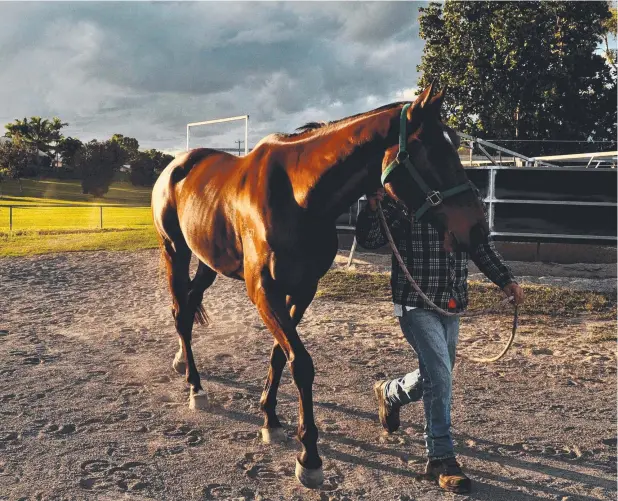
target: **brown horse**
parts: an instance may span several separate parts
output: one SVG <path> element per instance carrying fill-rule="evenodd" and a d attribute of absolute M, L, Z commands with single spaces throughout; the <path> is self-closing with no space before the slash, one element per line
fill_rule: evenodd
<path fill-rule="evenodd" d="M 299 393 L 300 406 L 298 436 L 303 448 L 297 459 L 296 476 L 305 486 L 314 487 L 323 482 L 322 465 L 317 446 L 318 431 L 314 421 L 312 395 L 314 365 L 295 328 L 315 295 L 319 279 L 329 270 L 338 249 L 336 218 L 365 193 L 373 193 L 380 185 L 381 174 L 397 156 L 400 130 L 412 163 L 433 190 L 443 190 L 468 181 L 456 151 L 457 135 L 440 121 L 440 109 L 445 91 L 432 98 L 430 85 L 408 109 L 404 103 L 396 103 L 317 127 L 310 126 L 295 134 L 269 136 L 260 141 L 249 155 L 240 157 L 209 149 L 192 150 L 171 162 L 157 180 L 152 193 L 152 209 L 166 264 L 173 304 L 172 311 L 181 347 L 174 361 L 174 369 L 184 375 L 191 386 L 190 408 L 203 408 L 208 404 L 190 346 L 194 320 L 206 320 L 201 305 L 204 292 L 219 274 L 245 281 L 248 295 L 274 337 L 267 380 L 260 402 L 264 417 L 262 436 L 266 443 L 285 438 L 275 411 L 277 391 L 281 374 L 287 360 Z M 487 230 L 482 207 L 471 191 L 465 191 L 430 209 L 429 217 L 461 245 L 466 246 L 474 236 Z M 395 169 L 385 183 L 388 193 L 413 211 L 425 201 L 426 195 L 406 169 Z M 193 280 L 188 275 L 191 252 L 200 260 Z"/>

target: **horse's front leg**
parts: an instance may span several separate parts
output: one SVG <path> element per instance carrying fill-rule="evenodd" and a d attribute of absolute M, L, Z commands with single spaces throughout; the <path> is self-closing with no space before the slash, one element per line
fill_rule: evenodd
<path fill-rule="evenodd" d="M 270 443 L 285 442 L 287 439 L 276 413 L 277 395 L 280 380 L 286 360 L 285 354 L 278 342 L 276 340 L 271 352 L 270 365 L 263 392 L 261 397 L 260 404 L 261 409 L 264 414 L 264 425 L 261 431 L 263 442 Z M 317 284 L 306 288 L 304 291 L 294 293 L 294 295 L 288 295 L 286 299 L 286 306 L 293 324 L 296 327 L 302 319 L 304 313 L 315 295 L 317 288 Z"/>
<path fill-rule="evenodd" d="M 296 475 L 300 482 L 307 487 L 313 488 L 323 484 L 322 461 L 318 453 L 317 445 L 318 431 L 314 421 L 312 394 L 312 386 L 315 372 L 313 362 L 299 337 L 292 319 L 286 307 L 285 296 L 269 278 L 262 278 L 261 283 L 256 287 L 250 288 L 250 293 L 264 322 L 271 332 L 289 362 L 294 381 L 299 392 L 299 415 L 298 438 L 302 445 L 302 452 L 297 456 Z"/>
<path fill-rule="evenodd" d="M 277 443 L 286 441 L 287 437 L 276 414 L 276 398 L 280 380 L 286 361 L 286 356 L 283 350 L 276 340 L 271 352 L 270 365 L 264 388 L 260 401 L 260 407 L 264 415 L 264 425 L 261 430 L 262 438 L 265 443 Z"/>

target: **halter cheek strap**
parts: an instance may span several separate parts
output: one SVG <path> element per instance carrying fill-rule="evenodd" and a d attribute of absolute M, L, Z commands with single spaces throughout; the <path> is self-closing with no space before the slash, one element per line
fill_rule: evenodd
<path fill-rule="evenodd" d="M 389 164 L 384 170 L 381 177 L 381 182 L 384 186 L 389 176 L 400 165 L 404 165 L 421 190 L 425 193 L 425 202 L 416 212 L 414 217 L 418 220 L 431 208 L 440 205 L 444 199 L 473 188 L 469 182 L 454 187 L 441 192 L 433 190 L 429 187 L 411 161 L 408 153 L 406 149 L 407 137 L 407 111 L 412 103 L 408 103 L 401 109 L 400 120 L 399 151 L 394 161 Z"/>

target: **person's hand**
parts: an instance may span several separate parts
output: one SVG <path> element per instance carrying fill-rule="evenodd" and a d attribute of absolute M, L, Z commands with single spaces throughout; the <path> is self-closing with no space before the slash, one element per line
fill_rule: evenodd
<path fill-rule="evenodd" d="M 509 297 L 513 297 L 514 304 L 522 304 L 524 301 L 524 293 L 522 288 L 515 282 L 511 282 L 503 288 L 503 292 Z"/>
<path fill-rule="evenodd" d="M 368 205 L 370 210 L 374 212 L 378 209 L 378 202 L 380 202 L 384 199 L 385 195 L 385 191 L 383 187 L 381 187 L 373 194 L 367 196 Z"/>

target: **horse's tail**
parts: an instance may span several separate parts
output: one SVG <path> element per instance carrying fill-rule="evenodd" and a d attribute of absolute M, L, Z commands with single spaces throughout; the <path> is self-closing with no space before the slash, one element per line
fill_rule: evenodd
<path fill-rule="evenodd" d="M 181 260 L 186 260 L 186 270 L 189 281 L 187 293 L 188 297 L 176 297 L 172 289 L 172 297 L 174 304 L 174 310 L 178 311 L 180 302 L 188 300 L 193 302 L 196 298 L 190 299 L 192 286 L 189 276 L 189 263 L 191 254 L 182 232 L 176 206 L 174 185 L 187 176 L 190 171 L 199 161 L 216 152 L 215 150 L 203 149 L 197 149 L 189 152 L 176 158 L 166 167 L 157 180 L 152 190 L 152 201 L 153 219 L 159 242 L 160 252 L 159 271 L 165 271 L 169 281 L 172 271 L 172 262 L 178 258 L 178 248 L 183 249 Z M 194 321 L 201 325 L 209 325 L 209 319 L 200 299 L 199 304 L 195 305 Z"/>
<path fill-rule="evenodd" d="M 158 270 L 160 279 L 168 273 L 168 251 L 166 248 L 166 244 L 164 240 L 165 237 L 161 236 L 160 239 L 160 256 Z M 197 324 L 208 327 L 210 324 L 210 319 L 201 301 L 196 307 L 196 310 L 194 316 L 194 320 Z M 191 290 L 191 285 L 189 285 L 189 294 Z"/>
<path fill-rule="evenodd" d="M 210 320 L 203 305 L 203 304 L 200 303 L 197 307 L 194 318 L 195 322 L 203 326 L 207 326 L 210 324 Z"/>
<path fill-rule="evenodd" d="M 167 270 L 167 266 L 165 252 L 166 252 L 164 247 L 163 240 L 157 232 L 158 239 L 159 245 L 159 250 L 158 277 L 159 281 L 166 279 Z"/>

